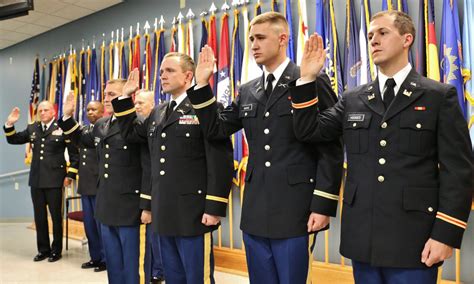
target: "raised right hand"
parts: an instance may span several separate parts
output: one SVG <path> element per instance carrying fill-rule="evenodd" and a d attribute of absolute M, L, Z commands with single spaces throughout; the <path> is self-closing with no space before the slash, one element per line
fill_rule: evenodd
<path fill-rule="evenodd" d="M 131 73 L 130 73 L 126 83 L 123 88 L 122 91 L 122 95 L 130 97 L 133 94 L 139 89 L 139 85 L 140 77 L 138 68 L 134 68 Z"/>
<path fill-rule="evenodd" d="M 326 58 L 326 52 L 323 45 L 322 37 L 315 33 L 305 42 L 303 55 L 300 67 L 301 79 L 305 81 L 314 81 L 322 69 L 324 65 Z"/>
<path fill-rule="evenodd" d="M 19 119 L 20 115 L 20 109 L 18 107 L 14 107 L 8 117 L 7 120 L 6 124 L 9 126 L 13 126 Z"/>
<path fill-rule="evenodd" d="M 63 112 L 64 116 L 72 117 L 74 113 L 75 107 L 75 103 L 74 92 L 72 91 L 70 91 L 66 98 L 66 100 L 63 106 Z"/>
<path fill-rule="evenodd" d="M 200 52 L 198 62 L 195 73 L 196 83 L 199 85 L 207 85 L 214 71 L 215 62 L 214 53 L 212 49 L 207 45 L 205 45 Z"/>

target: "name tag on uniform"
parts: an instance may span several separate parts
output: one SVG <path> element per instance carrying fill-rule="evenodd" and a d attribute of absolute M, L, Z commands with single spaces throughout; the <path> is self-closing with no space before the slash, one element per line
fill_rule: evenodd
<path fill-rule="evenodd" d="M 253 107 L 253 104 L 248 104 L 246 105 L 242 105 L 241 108 L 242 111 L 251 111 Z"/>
<path fill-rule="evenodd" d="M 347 121 L 360 122 L 364 121 L 365 115 L 366 114 L 354 113 L 350 113 L 349 115 L 348 113 L 348 117 Z"/>
<path fill-rule="evenodd" d="M 186 125 L 199 125 L 199 121 L 197 116 L 195 115 L 184 115 L 179 118 L 179 124 Z"/>
<path fill-rule="evenodd" d="M 63 133 L 64 132 L 60 129 L 57 129 L 53 131 L 52 134 L 53 135 L 57 136 L 61 136 Z"/>
<path fill-rule="evenodd" d="M 94 137 L 94 142 L 97 146 L 98 143 L 100 143 L 101 139 L 100 137 Z"/>

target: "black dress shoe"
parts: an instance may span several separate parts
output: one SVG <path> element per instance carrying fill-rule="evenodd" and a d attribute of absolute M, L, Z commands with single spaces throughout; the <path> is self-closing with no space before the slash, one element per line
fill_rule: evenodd
<path fill-rule="evenodd" d="M 106 264 L 104 262 L 100 262 L 94 269 L 94 272 L 98 272 L 105 271 L 106 269 Z"/>
<path fill-rule="evenodd" d="M 89 262 L 86 262 L 81 265 L 81 268 L 84 269 L 94 268 L 99 267 L 100 263 L 99 261 L 94 261 L 90 260 Z"/>
<path fill-rule="evenodd" d="M 49 257 L 50 255 L 50 253 L 38 253 L 34 258 L 33 260 L 36 262 L 41 261 Z"/>
<path fill-rule="evenodd" d="M 152 277 L 151 282 L 153 284 L 161 284 L 165 281 L 164 277 L 160 276 L 162 277 Z"/>
<path fill-rule="evenodd" d="M 49 256 L 48 261 L 49 262 L 55 262 L 62 258 L 61 254 L 55 253 L 53 253 Z"/>

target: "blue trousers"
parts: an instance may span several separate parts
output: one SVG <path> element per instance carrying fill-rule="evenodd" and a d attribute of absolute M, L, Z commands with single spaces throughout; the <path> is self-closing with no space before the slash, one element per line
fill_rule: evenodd
<path fill-rule="evenodd" d="M 283 239 L 275 239 L 265 238 L 243 233 L 250 283 L 261 284 L 259 283 L 278 284 L 303 284 L 311 282 L 311 264 L 313 259 L 312 252 L 314 248 L 316 234 L 307 235 L 299 237 Z"/>
<path fill-rule="evenodd" d="M 96 196 L 90 195 L 92 196 L 83 195 L 81 198 L 82 206 L 84 217 L 84 227 L 86 235 L 88 242 L 89 253 L 92 261 L 97 262 L 105 262 L 105 257 L 104 250 L 102 244 L 100 225 L 94 217 L 95 211 L 95 204 Z"/>
<path fill-rule="evenodd" d="M 106 260 L 108 280 L 110 284 L 135 284 L 139 283 L 139 226 L 109 226 L 101 224 L 102 237 Z"/>
<path fill-rule="evenodd" d="M 164 272 L 162 260 L 160 244 L 158 234 L 153 232 L 152 231 L 150 224 L 146 224 L 146 238 L 144 267 L 145 275 L 145 283 L 149 283 L 152 277 L 157 277 L 159 278 L 164 276 Z"/>
<path fill-rule="evenodd" d="M 212 244 L 212 233 L 205 233 L 207 234 L 191 237 L 179 237 L 159 236 L 160 241 L 166 284 L 190 284 L 215 283 L 213 275 L 214 269 L 214 260 Z"/>
<path fill-rule="evenodd" d="M 352 260 L 354 280 L 356 284 L 410 284 L 414 283 L 419 284 L 436 284 L 438 268 L 437 267 L 413 269 L 381 267 L 372 266 L 369 264 Z"/>

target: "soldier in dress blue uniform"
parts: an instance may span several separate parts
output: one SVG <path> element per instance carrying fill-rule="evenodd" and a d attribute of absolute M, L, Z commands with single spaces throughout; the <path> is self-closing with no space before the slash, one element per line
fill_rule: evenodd
<path fill-rule="evenodd" d="M 38 106 L 39 121 L 28 125 L 26 129 L 17 133 L 13 125 L 19 120 L 19 110 L 16 106 L 10 114 L 4 127 L 6 137 L 9 144 L 20 144 L 31 143 L 33 154 L 29 177 L 29 183 L 34 210 L 34 216 L 37 233 L 37 244 L 38 254 L 34 257 L 34 261 L 40 261 L 49 257 L 48 261 L 53 262 L 59 260 L 62 252 L 63 224 L 63 187 L 69 186 L 76 177 L 78 170 L 78 151 L 64 135 L 62 131 L 58 126 L 54 117 L 55 113 L 53 105 L 47 101 L 43 101 Z M 47 204 L 49 209 L 53 225 L 53 241 L 51 246 L 49 238 L 47 214 Z M 64 155 L 66 147 L 68 151 L 70 166 L 67 167 Z"/>
<path fill-rule="evenodd" d="M 80 177 L 77 191 L 81 196 L 81 200 L 84 217 L 84 228 L 88 242 L 89 253 L 91 260 L 82 264 L 81 268 L 85 269 L 94 268 L 95 273 L 106 269 L 105 262 L 105 258 L 100 231 L 100 225 L 94 217 L 97 189 L 98 171 L 98 160 L 95 146 L 87 144 L 87 138 L 93 130 L 95 122 L 103 116 L 104 109 L 102 103 L 98 101 L 90 101 L 87 106 L 87 117 L 90 124 L 81 128 L 81 134 L 78 141 L 75 141 L 74 137 L 70 137 L 73 143 L 79 150 L 79 171 L 78 176 Z"/>
<path fill-rule="evenodd" d="M 139 228 L 142 212 L 141 208 L 145 206 L 140 198 L 142 184 L 141 152 L 139 144 L 125 141 L 120 134 L 120 130 L 112 107 L 111 100 L 122 95 L 122 89 L 126 81 L 122 79 L 108 80 L 104 93 L 104 104 L 105 110 L 110 116 L 99 119 L 95 124 L 92 132 L 82 138 L 85 144 L 96 147 L 99 164 L 98 189 L 96 197 L 95 217 L 101 224 L 101 235 L 105 253 L 109 284 L 121 283 L 134 284 L 139 282 Z M 60 127 L 64 130 L 65 134 L 70 135 L 77 140 L 81 133 L 79 125 L 71 116 L 74 110 L 74 96 L 68 95 L 64 108 L 64 116 L 59 122 Z"/>
<path fill-rule="evenodd" d="M 373 82 L 347 91 L 333 109 L 322 111 L 317 107 L 321 93 L 315 93 L 313 82 L 324 63 L 325 54 L 320 36 L 312 35 L 305 48 L 305 54 L 301 68 L 301 81 L 291 90 L 294 112 L 295 133 L 301 141 L 310 142 L 329 141 L 343 136 L 347 154 L 348 169 L 344 193 L 340 250 L 342 255 L 352 259 L 355 283 L 436 283 L 438 266 L 451 256 L 454 248 L 460 248 L 463 234 L 466 228 L 471 203 L 472 175 L 471 145 L 467 125 L 460 111 L 455 88 L 421 76 L 414 71 L 408 61 L 409 50 L 414 41 L 415 29 L 410 16 L 398 11 L 384 11 L 376 14 L 372 17 L 368 33 L 371 54 L 378 69 L 377 79 Z"/>
<path fill-rule="evenodd" d="M 249 38 L 252 43 L 251 48 L 257 63 L 264 66 L 264 75 L 241 86 L 236 100 L 219 114 L 217 104 L 208 83 L 209 79 L 213 72 L 214 58 L 212 50 L 208 47 L 203 48 L 196 71 L 196 86 L 188 91 L 188 95 L 199 119 L 204 134 L 211 141 L 218 141 L 243 128 L 248 142 L 250 151 L 245 180 L 246 185 L 243 202 L 241 225 L 245 246 L 250 283 L 306 283 L 311 280 L 311 263 L 316 231 L 327 228 L 330 215 L 335 217 L 342 172 L 343 154 L 340 142 L 322 143 L 316 147 L 297 141 L 293 131 L 291 100 L 287 83 L 299 77 L 299 68 L 285 56 L 288 42 L 288 25 L 284 16 L 278 13 L 268 12 L 254 18 L 250 24 Z M 326 75 L 320 75 L 316 86 L 323 99 L 323 105 L 332 106 L 337 100 Z"/>
<path fill-rule="evenodd" d="M 141 219 L 142 223 L 146 225 L 145 233 L 146 237 L 144 261 L 144 274 L 145 283 L 161 283 L 164 279 L 164 271 L 162 261 L 161 252 L 158 234 L 156 232 L 152 232 L 151 224 L 152 220 L 151 213 L 151 190 L 152 186 L 151 181 L 151 159 L 147 143 L 143 143 L 141 146 L 142 173 L 142 192 L 140 195 L 147 203 L 146 209 L 143 212 Z M 136 93 L 134 102 L 137 115 L 137 118 L 142 122 L 149 116 L 155 105 L 154 92 L 143 90 L 141 90 Z"/>
<path fill-rule="evenodd" d="M 194 62 L 189 56 L 179 53 L 167 53 L 160 66 L 160 77 L 163 92 L 171 94 L 171 101 L 161 104 L 153 109 L 149 117 L 142 122 L 137 117 L 132 100 L 129 96 L 138 89 L 138 68 L 131 73 L 123 97 L 113 101 L 113 105 L 123 137 L 127 140 L 141 139 L 144 143 L 148 143 L 151 159 L 152 195 L 151 199 L 152 219 L 152 227 L 159 235 L 163 263 L 166 282 L 174 284 L 213 283 L 214 261 L 212 243 L 212 233 L 220 224 L 220 218 L 226 215 L 228 197 L 232 183 L 233 163 L 232 146 L 229 138 L 211 143 L 206 140 L 199 126 L 199 122 L 186 94 L 186 89 L 190 87 L 194 76 Z"/>

